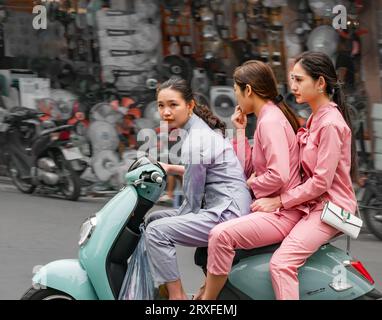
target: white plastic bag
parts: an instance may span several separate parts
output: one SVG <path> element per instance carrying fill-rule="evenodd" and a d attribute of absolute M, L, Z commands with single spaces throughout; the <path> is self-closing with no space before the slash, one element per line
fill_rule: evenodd
<path fill-rule="evenodd" d="M 145 244 L 145 230 L 141 225 L 141 237 L 135 250 L 132 255 L 128 264 L 127 270 L 119 295 L 119 300 L 154 300 L 155 284 L 151 272 Z"/>

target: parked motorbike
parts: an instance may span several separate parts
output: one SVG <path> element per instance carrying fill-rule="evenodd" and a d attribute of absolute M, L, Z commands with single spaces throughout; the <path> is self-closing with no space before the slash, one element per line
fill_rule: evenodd
<path fill-rule="evenodd" d="M 5 155 L 8 173 L 14 184 L 22 193 L 33 193 L 37 187 L 54 192 L 61 192 L 67 200 L 77 200 L 80 195 L 81 189 L 79 177 L 73 168 L 70 162 L 80 159 L 82 155 L 77 148 L 73 148 L 67 140 L 60 139 L 60 136 L 67 134 L 73 127 L 69 125 L 56 126 L 54 122 L 50 121 L 46 121 L 42 123 L 39 119 L 41 113 L 37 111 L 22 107 L 18 107 L 13 109 L 4 119 L 2 129 L 2 135 L 5 136 Z"/>
<path fill-rule="evenodd" d="M 128 259 L 134 251 L 140 239 L 139 227 L 144 220 L 145 215 L 158 199 L 165 188 L 166 175 L 161 165 L 143 156 L 133 163 L 125 177 L 126 185 L 105 207 L 85 221 L 80 229 L 79 252 L 79 259 L 61 260 L 55 261 L 43 266 L 33 278 L 33 286 L 23 295 L 23 300 L 61 299 L 91 300 L 98 299 L 117 299 L 121 288 L 126 271 L 129 266 Z M 325 244 L 315 253 L 299 271 L 301 299 L 337 299 L 341 300 L 362 299 L 380 299 L 382 295 L 375 289 L 373 280 L 360 261 L 356 261 L 344 251 L 329 244 Z M 268 265 L 272 254 L 279 245 L 250 250 L 237 250 L 233 268 L 228 281 L 220 295 L 220 299 L 274 299 Z M 194 261 L 205 270 L 206 262 L 206 248 L 197 248 Z M 163 300 L 158 289 L 157 298 Z"/>
<path fill-rule="evenodd" d="M 382 240 L 382 194 L 381 190 L 382 186 L 382 171 L 374 170 L 367 170 L 367 178 L 365 182 L 363 196 L 361 200 L 360 208 L 366 225 L 369 231 L 373 233 L 378 239 Z"/>

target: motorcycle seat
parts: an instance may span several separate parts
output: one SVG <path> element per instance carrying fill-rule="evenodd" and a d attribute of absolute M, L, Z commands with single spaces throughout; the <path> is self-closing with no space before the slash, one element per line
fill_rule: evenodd
<path fill-rule="evenodd" d="M 233 265 L 237 264 L 240 260 L 245 258 L 257 255 L 269 253 L 273 253 L 280 247 L 281 243 L 271 245 L 257 248 L 247 250 L 241 249 L 235 250 L 235 254 L 232 265 Z M 208 247 L 198 247 L 195 252 L 194 257 L 194 261 L 196 265 L 201 267 L 205 270 L 207 265 L 208 251 Z"/>

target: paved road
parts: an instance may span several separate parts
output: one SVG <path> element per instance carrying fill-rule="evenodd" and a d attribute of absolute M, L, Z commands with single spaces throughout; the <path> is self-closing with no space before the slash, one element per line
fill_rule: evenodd
<path fill-rule="evenodd" d="M 95 199 L 87 198 L 77 202 L 72 202 L 59 199 L 55 197 L 50 197 L 35 195 L 25 195 L 18 192 L 13 187 L 0 182 L 0 300 L 11 299 L 19 299 L 27 288 L 31 286 L 31 280 L 35 266 L 42 265 L 54 260 L 66 258 L 77 258 L 77 243 L 79 228 L 84 219 L 96 212 L 106 203 L 107 199 Z M 382 243 L 367 233 L 363 233 L 358 240 L 353 242 L 352 248 L 353 255 L 361 259 L 376 281 L 377 288 L 382 291 Z M 202 271 L 194 265 L 193 260 L 194 249 L 188 248 L 178 248 L 178 260 L 186 291 L 191 294 L 196 291 L 203 278 Z M 346 246 L 344 240 L 340 240 L 335 243 L 342 247 Z"/>

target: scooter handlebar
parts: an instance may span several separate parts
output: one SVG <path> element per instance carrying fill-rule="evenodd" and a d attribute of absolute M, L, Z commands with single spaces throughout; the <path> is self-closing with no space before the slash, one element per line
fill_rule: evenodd
<path fill-rule="evenodd" d="M 153 172 L 150 177 L 150 179 L 154 182 L 158 184 L 161 184 L 163 181 L 163 179 L 161 175 L 159 175 L 161 174 L 157 172 Z"/>

